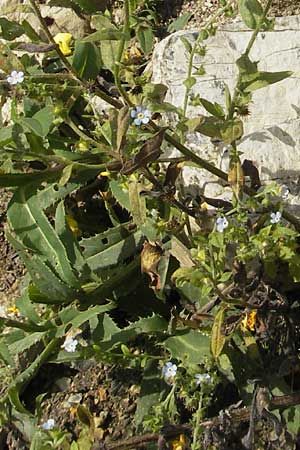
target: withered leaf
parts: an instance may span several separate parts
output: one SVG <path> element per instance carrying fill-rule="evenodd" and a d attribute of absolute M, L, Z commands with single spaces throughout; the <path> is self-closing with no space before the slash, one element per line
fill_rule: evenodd
<path fill-rule="evenodd" d="M 179 175 L 181 170 L 181 166 L 180 163 L 174 162 L 172 163 L 170 163 L 167 168 L 166 175 L 164 182 L 164 186 L 170 186 L 174 187 L 175 185 L 176 180 Z"/>
<path fill-rule="evenodd" d="M 117 124 L 117 131 L 116 148 L 117 152 L 119 152 L 125 144 L 126 140 L 126 135 L 130 122 L 130 115 L 128 106 L 123 106 L 119 111 L 118 115 Z"/>
<path fill-rule="evenodd" d="M 158 265 L 160 261 L 163 254 L 163 249 L 158 243 L 152 244 L 146 241 L 143 246 L 141 254 L 141 272 L 149 275 L 150 279 L 150 287 L 157 291 L 161 290 L 161 283 L 160 276 L 158 272 Z"/>
<path fill-rule="evenodd" d="M 251 186 L 252 189 L 257 190 L 261 187 L 261 183 L 259 175 L 259 172 L 257 168 L 253 163 L 253 161 L 245 159 L 243 162 L 242 166 L 244 173 L 244 175 L 249 177 L 250 178 Z"/>
<path fill-rule="evenodd" d="M 121 170 L 121 174 L 129 175 L 139 168 L 144 167 L 148 164 L 157 160 L 161 152 L 160 148 L 164 137 L 165 129 L 161 129 L 153 138 L 151 138 L 143 144 L 140 150 L 137 154 L 133 159 L 126 162 Z"/>
<path fill-rule="evenodd" d="M 228 181 L 230 184 L 232 188 L 237 195 L 240 193 L 241 189 L 244 184 L 244 174 L 240 161 L 235 161 L 237 162 L 233 162 L 230 168 L 228 175 Z"/>
<path fill-rule="evenodd" d="M 26 43 L 19 43 L 17 47 L 18 50 L 23 50 L 29 53 L 43 53 L 48 52 L 54 49 L 55 49 L 56 45 L 52 44 L 44 44 Z"/>

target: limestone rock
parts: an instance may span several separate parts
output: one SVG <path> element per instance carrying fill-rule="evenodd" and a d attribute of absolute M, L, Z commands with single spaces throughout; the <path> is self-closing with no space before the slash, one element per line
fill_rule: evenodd
<path fill-rule="evenodd" d="M 82 37 L 85 33 L 87 23 L 76 14 L 71 8 L 57 7 L 51 7 L 43 4 L 39 6 L 43 17 L 48 17 L 54 20 L 53 24 L 49 28 L 52 34 L 54 35 L 60 32 L 68 32 L 72 34 L 74 38 Z M 28 0 L 23 1 L 19 0 L 0 0 L 0 7 L 1 15 L 6 17 L 10 20 L 18 21 L 20 24 L 25 18 L 35 30 L 40 30 L 40 25 L 38 19 L 32 10 Z"/>
<path fill-rule="evenodd" d="M 291 193 L 298 194 L 300 190 L 300 24 L 300 16 L 277 18 L 274 30 L 260 33 L 250 53 L 251 60 L 258 62 L 258 69 L 264 71 L 294 71 L 293 75 L 287 79 L 254 92 L 253 101 L 250 105 L 250 116 L 244 118 L 244 135 L 238 147 L 243 153 L 242 158 L 252 160 L 259 169 L 262 181 L 277 180 L 279 184 L 288 184 Z M 245 50 L 252 32 L 239 22 L 221 27 L 215 35 L 205 41 L 207 51 L 205 56 L 195 55 L 195 66 L 203 65 L 206 71 L 205 75 L 196 77 L 197 82 L 192 89 L 192 94 L 197 94 L 212 102 L 218 102 L 224 106 L 224 81 L 233 93 L 237 72 L 235 62 Z M 167 84 L 168 90 L 166 100 L 179 107 L 183 107 L 185 91 L 184 81 L 187 77 L 188 53 L 180 38 L 185 37 L 193 44 L 198 33 L 190 31 L 182 31 L 171 35 L 162 41 L 156 46 L 152 60 L 153 82 Z M 225 163 L 222 153 L 223 148 L 212 144 L 209 138 L 196 133 L 187 136 L 187 145 L 201 156 L 220 166 Z M 186 185 L 192 185 L 205 191 L 206 196 L 224 195 L 224 189 L 213 176 L 204 171 L 186 169 L 184 180 Z M 196 117 L 199 113 L 208 115 L 203 108 L 189 106 L 187 116 Z M 295 202 L 300 203 L 299 197 Z"/>

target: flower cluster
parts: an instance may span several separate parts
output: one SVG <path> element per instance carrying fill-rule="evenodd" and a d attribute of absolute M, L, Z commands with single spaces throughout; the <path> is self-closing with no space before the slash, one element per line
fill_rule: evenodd
<path fill-rule="evenodd" d="M 197 385 L 204 384 L 204 383 L 208 384 L 212 383 L 212 379 L 210 375 L 207 373 L 203 373 L 205 374 L 196 374 L 195 376 Z"/>
<path fill-rule="evenodd" d="M 270 222 L 273 224 L 279 223 L 281 219 L 282 215 L 280 211 L 275 212 L 274 214 L 274 212 L 270 214 Z"/>
<path fill-rule="evenodd" d="M 41 424 L 42 429 L 46 431 L 52 430 L 54 428 L 55 424 L 55 423 L 54 419 L 51 418 L 49 419 L 45 422 Z"/>

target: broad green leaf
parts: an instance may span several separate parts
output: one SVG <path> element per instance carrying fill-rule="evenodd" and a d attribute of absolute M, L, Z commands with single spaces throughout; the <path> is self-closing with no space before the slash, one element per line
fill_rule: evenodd
<path fill-rule="evenodd" d="M 221 139 L 221 135 L 220 128 L 223 122 L 218 118 L 212 116 L 208 117 L 202 116 L 198 116 L 198 117 L 190 119 L 186 121 L 186 124 L 189 130 L 189 131 L 196 132 L 194 131 L 199 132 L 204 135 L 208 136 L 212 138 L 217 138 Z"/>
<path fill-rule="evenodd" d="M 225 308 L 221 306 L 215 317 L 214 323 L 212 328 L 211 343 L 211 351 L 214 357 L 218 358 L 222 351 L 226 340 L 226 338 L 223 332 L 223 328 L 225 313 Z"/>
<path fill-rule="evenodd" d="M 260 23 L 262 19 L 263 15 L 263 9 L 259 1 L 257 0 L 239 0 L 238 2 L 239 12 L 246 26 L 250 28 L 251 29 L 255 29 Z"/>
<path fill-rule="evenodd" d="M 184 13 L 170 23 L 167 29 L 169 33 L 171 33 L 182 30 L 187 24 L 192 16 L 194 14 L 192 13 Z"/>
<path fill-rule="evenodd" d="M 19 310 L 21 315 L 25 317 L 30 321 L 33 323 L 38 324 L 42 321 L 41 320 L 37 312 L 36 311 L 34 306 L 30 300 L 28 294 L 26 293 L 19 297 L 16 301 L 16 305 Z"/>
<path fill-rule="evenodd" d="M 42 109 L 36 113 L 34 114 L 33 119 L 37 120 L 41 126 L 42 132 L 41 136 L 44 137 L 49 133 L 53 120 L 54 116 L 53 115 L 53 110 L 52 106 L 47 106 Z"/>
<path fill-rule="evenodd" d="M 113 195 L 117 201 L 121 206 L 129 211 L 130 211 L 130 204 L 129 195 L 128 191 L 123 190 L 119 183 L 115 180 L 111 180 L 109 186 L 110 184 L 110 189 Z M 1 175 L 0 177 L 0 186 L 1 184 Z"/>
<path fill-rule="evenodd" d="M 151 26 L 150 26 L 146 23 L 141 23 L 143 24 L 139 24 L 136 31 L 136 35 L 142 50 L 145 54 L 149 54 L 152 50 L 154 42 L 154 35 Z"/>
<path fill-rule="evenodd" d="M 102 64 L 101 56 L 100 51 L 94 43 L 90 42 L 85 42 L 77 40 L 75 44 L 75 47 L 73 59 L 73 64 L 74 69 L 78 72 L 79 76 L 86 80 L 95 80 L 100 71 Z"/>
<path fill-rule="evenodd" d="M 144 95 L 152 101 L 156 103 L 161 103 L 163 102 L 165 97 L 168 90 L 168 88 L 166 85 L 159 83 L 148 83 L 144 86 L 143 91 Z"/>
<path fill-rule="evenodd" d="M 177 330 L 175 335 L 167 339 L 164 343 L 165 348 L 170 351 L 172 357 L 181 361 L 187 366 L 191 366 L 203 363 L 206 359 L 210 357 L 210 337 L 199 332 L 194 330 Z"/>
<path fill-rule="evenodd" d="M 141 196 L 140 193 L 143 189 L 139 183 L 135 181 L 131 181 L 129 184 L 129 191 L 130 209 L 134 222 L 139 226 L 143 225 L 145 223 L 146 219 L 146 202 L 145 197 Z"/>
<path fill-rule="evenodd" d="M 33 118 L 30 118 L 22 117 L 18 119 L 18 123 L 24 128 L 34 133 L 38 136 L 43 136 L 43 130 L 42 126 L 39 121 Z"/>
<path fill-rule="evenodd" d="M 113 40 L 103 40 L 105 41 L 101 41 L 101 57 L 105 68 L 113 72 L 115 68 L 115 63 L 118 52 L 119 46 L 119 41 Z"/>
<path fill-rule="evenodd" d="M 4 17 L 0 17 L 0 37 L 6 40 L 12 41 L 24 34 L 24 31 L 21 25 L 14 21 L 10 21 Z"/>

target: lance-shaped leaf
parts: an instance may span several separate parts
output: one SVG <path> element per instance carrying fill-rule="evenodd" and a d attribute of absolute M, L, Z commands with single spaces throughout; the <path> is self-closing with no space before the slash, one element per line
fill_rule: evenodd
<path fill-rule="evenodd" d="M 71 231 L 67 223 L 63 201 L 61 201 L 58 206 L 56 210 L 55 221 L 55 229 L 65 248 L 70 262 L 72 266 L 76 271 L 81 280 L 81 281 L 88 278 L 90 274 L 89 268 L 82 254 L 77 240 Z"/>
<path fill-rule="evenodd" d="M 41 208 L 36 193 L 36 186 L 29 184 L 18 189 L 15 193 L 8 209 L 7 217 L 11 229 L 19 241 L 26 247 L 37 255 L 44 256 L 48 263 L 59 276 L 63 280 L 71 286 L 78 287 L 79 283 L 73 272 L 66 250 Z"/>
<path fill-rule="evenodd" d="M 212 328 L 211 345 L 211 351 L 214 357 L 217 358 L 221 353 L 223 349 L 226 339 L 226 338 L 223 332 L 223 328 L 225 313 L 225 308 L 221 307 L 215 317 L 214 323 Z"/>
<path fill-rule="evenodd" d="M 157 160 L 161 152 L 160 148 L 163 141 L 163 137 L 166 129 L 161 129 L 155 136 L 144 143 L 140 150 L 134 158 L 126 163 L 125 164 L 120 172 L 126 175 L 129 175 L 139 168 L 144 167 L 153 162 Z"/>
<path fill-rule="evenodd" d="M 140 248 L 143 241 L 143 237 L 141 231 L 130 231 L 123 225 L 121 225 L 106 231 L 93 237 L 81 240 L 80 245 L 83 249 L 84 258 L 89 267 L 95 272 L 118 265 L 125 261 L 129 257 L 137 253 Z"/>
<path fill-rule="evenodd" d="M 22 244 L 15 240 L 11 234 L 7 232 L 6 234 L 10 243 L 17 249 L 30 275 L 34 285 L 29 287 L 28 294 L 31 301 L 40 303 L 51 304 L 56 304 L 69 303 L 75 299 L 78 295 L 77 291 L 71 288 L 65 283 L 50 269 L 42 258 L 37 255 L 28 256 L 28 253 Z"/>
<path fill-rule="evenodd" d="M 249 76 L 243 75 L 240 86 L 241 90 L 248 92 L 252 92 L 259 89 L 266 87 L 270 85 L 281 81 L 291 76 L 293 73 L 292 71 L 272 72 L 268 72 L 260 71 L 255 74 Z"/>

